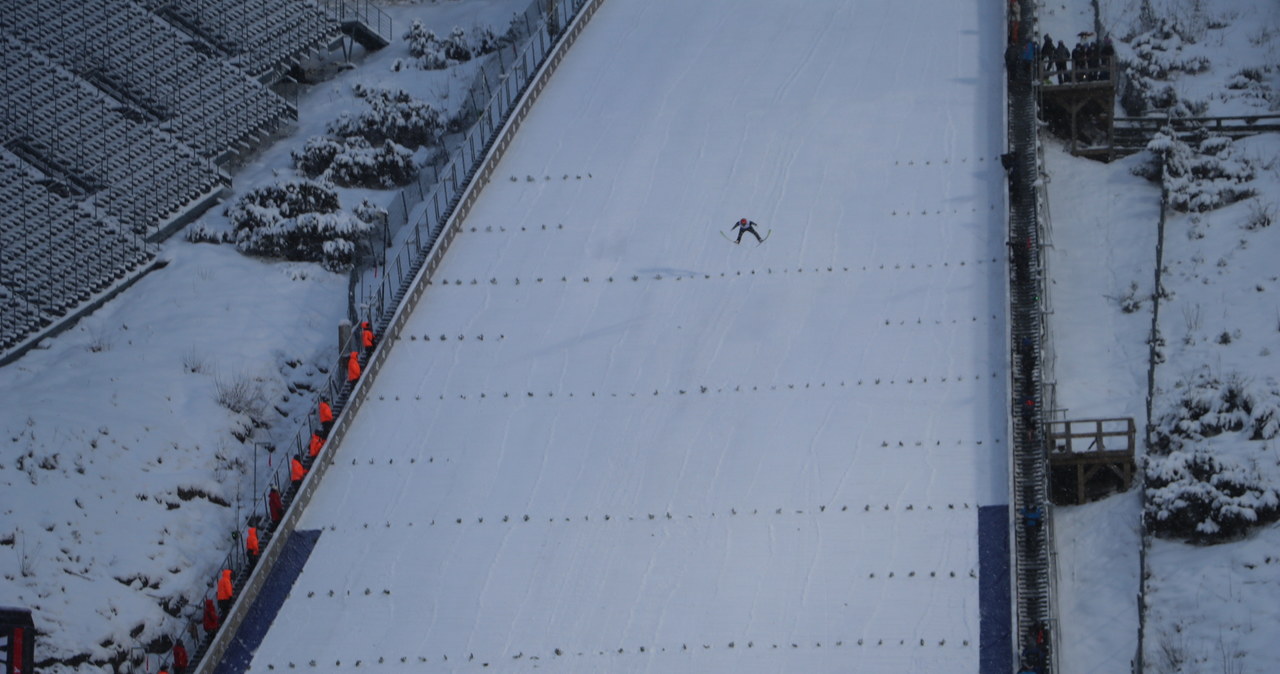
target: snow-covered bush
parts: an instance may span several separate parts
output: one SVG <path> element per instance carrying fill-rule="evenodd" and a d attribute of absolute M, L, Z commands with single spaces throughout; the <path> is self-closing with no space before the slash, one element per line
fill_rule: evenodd
<path fill-rule="evenodd" d="M 374 226 L 380 226 L 386 224 L 388 217 L 388 210 L 365 199 L 351 211 L 355 216 L 362 221 Z"/>
<path fill-rule="evenodd" d="M 1257 470 L 1229 459 L 1222 450 L 1247 442 L 1274 439 L 1280 432 L 1280 389 L 1273 381 L 1262 385 L 1235 373 L 1222 377 L 1203 369 L 1189 380 L 1177 383 L 1182 393 L 1175 407 L 1157 420 L 1155 438 L 1145 466 L 1147 501 L 1144 515 L 1149 529 L 1157 535 L 1182 538 L 1205 543 L 1219 542 L 1239 537 L 1251 527 L 1280 519 L 1280 494 L 1263 480 Z"/>
<path fill-rule="evenodd" d="M 1186 139 L 1180 138 L 1173 130 L 1166 127 L 1155 135 L 1146 147 L 1152 154 L 1152 161 L 1136 166 L 1134 172 L 1151 180 L 1162 181 L 1171 207 L 1182 212 L 1203 212 L 1224 206 L 1254 195 L 1256 190 L 1246 184 L 1254 179 L 1256 173 L 1252 162 L 1238 151 L 1230 138 L 1201 131 Z"/>
<path fill-rule="evenodd" d="M 1218 92 L 1217 97 L 1225 101 L 1239 101 L 1249 106 L 1262 110 L 1275 112 L 1280 109 L 1280 95 L 1272 85 L 1272 79 L 1277 67 L 1270 65 L 1253 67 L 1245 67 L 1233 74 L 1226 82 L 1225 90 Z"/>
<path fill-rule="evenodd" d="M 437 144 L 444 125 L 443 115 L 429 103 L 414 98 L 406 91 L 368 88 L 357 85 L 354 89 L 356 95 L 366 101 L 372 109 L 358 114 L 343 114 L 327 126 L 329 135 L 341 138 L 362 137 L 373 146 L 380 146 L 389 140 L 408 148 L 417 148 Z"/>
<path fill-rule="evenodd" d="M 1188 381 L 1178 382 L 1183 392 L 1175 408 L 1159 419 L 1153 451 L 1168 452 L 1182 449 L 1187 445 L 1229 432 L 1248 432 L 1248 440 L 1267 440 L 1275 438 L 1280 430 L 1280 388 L 1273 384 L 1263 385 L 1236 373 L 1221 378 L 1205 369 L 1198 372 Z"/>
<path fill-rule="evenodd" d="M 390 140 L 385 141 L 376 148 L 362 137 L 334 138 L 317 135 L 309 140 L 303 150 L 292 153 L 295 165 L 302 174 L 310 178 L 323 178 L 339 186 L 350 187 L 389 188 L 406 184 L 416 176 L 418 169 L 414 163 L 412 151 Z"/>
<path fill-rule="evenodd" d="M 227 208 L 226 213 L 235 228 L 235 241 L 238 249 L 245 253 L 297 261 L 314 261 L 331 271 L 344 271 L 354 264 L 359 242 L 366 238 L 372 227 L 369 223 L 340 210 L 337 193 L 327 186 L 307 180 L 294 180 L 283 183 L 255 189 Z"/>
<path fill-rule="evenodd" d="M 208 223 L 202 220 L 189 227 L 185 232 L 185 238 L 188 242 L 197 243 L 230 243 L 234 239 L 227 233 L 217 229 Z"/>
<path fill-rule="evenodd" d="M 1204 54 L 1192 54 L 1185 48 L 1194 44 L 1193 31 L 1178 20 L 1167 17 L 1153 21 L 1153 25 L 1126 39 L 1129 46 L 1128 55 L 1121 60 L 1127 76 L 1121 94 L 1121 104 L 1129 115 L 1140 116 L 1152 110 L 1163 111 L 1175 117 L 1190 117 L 1204 114 L 1208 107 L 1208 101 L 1190 101 L 1182 99 L 1168 81 L 1179 73 L 1193 74 L 1203 72 L 1209 68 L 1210 62 Z"/>
<path fill-rule="evenodd" d="M 1263 229 L 1271 226 L 1275 219 L 1276 213 L 1276 208 L 1274 204 L 1265 204 L 1259 200 L 1255 200 L 1250 203 L 1250 211 L 1245 226 L 1246 229 L 1253 230 Z"/>
<path fill-rule="evenodd" d="M 410 53 L 416 60 L 417 67 L 430 70 L 444 69 L 455 64 L 469 61 L 479 56 L 496 51 L 506 43 L 505 39 L 497 35 L 487 27 L 475 26 L 469 31 L 456 27 L 443 40 L 417 20 L 414 20 L 409 29 L 403 36 L 409 46 Z"/>
<path fill-rule="evenodd" d="M 1253 527 L 1280 519 L 1280 496 L 1274 488 L 1265 485 L 1255 471 L 1215 456 L 1205 449 L 1178 451 L 1163 457 L 1150 457 L 1146 467 L 1146 503 L 1144 517 L 1149 531 L 1160 536 L 1182 538 L 1201 543 L 1215 543 L 1236 539 Z"/>
<path fill-rule="evenodd" d="M 1189 54 L 1185 48 L 1195 43 L 1192 30 L 1177 19 L 1165 17 L 1153 28 L 1133 36 L 1127 41 L 1135 57 L 1129 64 L 1130 74 L 1160 80 L 1168 79 L 1177 72 L 1192 74 L 1203 72 L 1208 69 L 1210 63 L 1207 57 L 1201 54 Z"/>

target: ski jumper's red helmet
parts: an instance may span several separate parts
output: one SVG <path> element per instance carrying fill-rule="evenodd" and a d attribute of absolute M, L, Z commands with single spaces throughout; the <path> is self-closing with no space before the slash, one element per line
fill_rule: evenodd
<path fill-rule="evenodd" d="M 747 219 L 744 218 L 740 220 L 739 224 L 744 225 L 745 225 L 748 223 Z"/>

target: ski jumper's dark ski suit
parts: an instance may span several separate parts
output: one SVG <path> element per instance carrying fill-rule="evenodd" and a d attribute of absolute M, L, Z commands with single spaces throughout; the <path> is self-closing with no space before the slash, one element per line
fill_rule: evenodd
<path fill-rule="evenodd" d="M 761 244 L 763 240 L 755 228 L 757 224 L 744 218 L 735 223 L 731 229 L 737 229 L 738 233 L 735 242 L 736 244 L 740 243 L 744 234 L 750 232 Z"/>

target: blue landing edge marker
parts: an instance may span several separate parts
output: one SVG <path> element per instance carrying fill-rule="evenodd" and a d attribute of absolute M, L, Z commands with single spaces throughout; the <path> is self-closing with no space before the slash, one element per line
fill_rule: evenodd
<path fill-rule="evenodd" d="M 980 633 L 979 646 L 980 671 L 984 674 L 1011 674 L 1013 670 L 1010 561 L 1008 505 L 980 506 L 978 514 Z"/>
<path fill-rule="evenodd" d="M 214 670 L 214 674 L 244 674 L 251 663 L 253 655 L 261 644 L 313 550 L 321 534 L 320 530 L 295 530 L 290 536 L 263 586 L 234 637 L 229 644 L 222 660 Z"/>

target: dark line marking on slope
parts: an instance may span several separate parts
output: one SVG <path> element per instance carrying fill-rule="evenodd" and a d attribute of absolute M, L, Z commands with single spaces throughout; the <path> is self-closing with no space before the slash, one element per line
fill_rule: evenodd
<path fill-rule="evenodd" d="M 1003 262 L 999 257 L 973 259 L 953 263 L 949 261 L 940 263 L 900 263 L 856 266 L 852 267 L 831 265 L 810 267 L 787 267 L 740 270 L 715 274 L 701 273 L 666 275 L 660 273 L 640 275 L 595 277 L 597 283 L 636 283 L 641 281 L 686 280 L 708 280 L 729 279 L 747 276 L 775 276 L 810 273 L 841 273 L 916 270 L 975 267 Z M 427 286 L 510 286 L 592 283 L 591 276 L 561 275 L 542 276 L 480 279 L 476 277 L 468 279 L 456 278 L 428 279 Z"/>
<path fill-rule="evenodd" d="M 397 336 L 397 341 L 405 341 L 429 343 L 439 343 L 486 342 L 487 339 L 490 344 L 506 340 L 505 333 L 499 333 L 496 337 L 492 334 L 479 333 L 468 335 L 464 333 L 445 333 L 435 334 L 430 333 L 402 335 Z M 962 323 L 975 323 L 980 320 L 978 316 L 971 316 L 966 320 L 961 318 L 941 319 L 926 319 L 919 317 L 912 319 L 884 319 L 877 324 L 883 327 L 929 327 L 953 325 L 958 325 Z M 1001 320 L 1002 316 L 995 314 L 990 314 L 990 320 L 995 321 Z M 981 320 L 987 320 L 984 316 Z"/>
<path fill-rule="evenodd" d="M 596 514 L 595 519 L 589 514 L 580 517 L 555 516 L 549 517 L 526 514 L 515 516 L 507 514 L 499 517 L 452 517 L 426 518 L 425 522 L 408 521 L 375 523 L 365 522 L 356 527 L 344 527 L 343 531 L 444 526 L 499 524 L 516 526 L 523 524 L 546 524 L 601 523 L 620 524 L 632 522 L 704 522 L 718 517 L 715 511 L 707 515 L 681 514 L 666 512 L 618 516 L 610 513 Z M 727 514 L 721 510 L 720 519 L 740 517 L 746 519 L 753 517 L 814 517 L 825 514 L 850 516 L 912 513 L 923 515 L 936 514 L 943 515 L 971 510 L 977 507 L 967 503 L 948 503 L 945 509 L 940 505 L 935 509 L 932 504 L 924 504 L 920 509 L 913 505 L 867 504 L 835 507 L 820 506 L 816 509 L 761 508 L 745 509 L 730 508 Z M 322 530 L 338 531 L 336 523 L 322 526 Z"/>
<path fill-rule="evenodd" d="M 943 448 L 942 440 L 926 441 L 922 440 L 906 441 L 900 439 L 895 441 L 883 440 L 875 447 L 889 449 L 930 448 Z M 350 465 L 356 467 L 389 467 L 397 470 L 394 458 L 387 458 L 385 462 L 370 457 L 362 464 L 359 459 L 352 458 Z M 985 440 L 968 441 L 957 439 L 953 445 L 947 447 L 970 448 L 982 447 Z M 401 457 L 401 468 L 405 465 L 417 465 L 420 457 L 410 456 L 406 461 Z M 421 463 L 434 465 L 436 457 L 432 455 L 425 458 Z M 449 463 L 453 462 L 453 457 L 443 456 L 440 463 Z M 990 442 L 995 445 L 1003 444 L 1000 438 L 996 438 Z M 854 448 L 859 449 L 872 445 L 859 445 Z M 819 506 L 820 510 L 827 506 Z M 966 509 L 969 504 L 963 504 Z M 716 516 L 713 511 L 711 516 Z M 931 505 L 926 509 L 932 509 Z M 736 515 L 736 511 L 730 513 Z M 949 503 L 948 508 L 953 506 Z M 910 504 L 907 509 L 911 509 Z"/>
<path fill-rule="evenodd" d="M 513 226 L 509 228 L 505 226 L 499 226 L 495 227 L 491 225 L 485 226 L 471 226 L 463 231 L 466 233 L 498 233 L 500 234 L 509 233 L 548 232 L 555 231 L 562 231 L 566 228 L 561 222 L 553 226 L 542 224 L 536 226 L 528 225 Z"/>
<path fill-rule="evenodd" d="M 575 650 L 556 647 L 549 652 L 539 654 L 523 650 L 511 655 L 477 657 L 475 652 L 432 655 L 399 655 L 372 654 L 364 657 L 320 663 L 313 659 L 305 663 L 290 661 L 280 665 L 281 669 L 321 668 L 324 672 L 338 669 L 375 668 L 379 665 L 393 665 L 447 663 L 452 667 L 466 666 L 484 668 L 510 660 L 527 659 L 533 661 L 568 658 L 644 656 L 651 658 L 665 653 L 682 654 L 730 650 L 787 651 L 827 649 L 886 648 L 927 649 L 950 648 L 963 649 L 971 646 L 970 640 L 963 638 L 920 638 L 917 634 L 907 638 L 865 637 L 829 640 L 803 640 L 791 638 L 758 642 L 753 639 L 735 639 L 728 641 L 682 643 L 677 647 L 674 642 L 666 646 L 639 645 Z M 276 670 L 276 663 L 266 663 L 267 670 Z"/>
<path fill-rule="evenodd" d="M 889 215 L 892 217 L 900 216 L 907 217 L 940 216 L 961 215 L 960 211 L 956 209 L 952 209 L 950 213 L 946 213 L 941 209 L 935 209 L 931 210 L 922 208 L 915 210 L 906 209 L 900 212 L 896 209 L 892 209 Z M 967 215 L 974 214 L 981 212 L 974 206 Z M 993 203 L 989 205 L 989 212 L 994 212 L 997 205 Z"/>
<path fill-rule="evenodd" d="M 703 385 L 683 389 L 679 388 L 665 392 L 656 388 L 651 392 L 628 391 L 618 392 L 606 392 L 592 391 L 586 392 L 542 391 L 536 392 L 525 390 L 463 393 L 457 394 L 437 394 L 436 400 L 540 399 L 545 398 L 615 398 L 658 397 L 663 395 L 696 397 L 700 395 L 731 393 L 777 392 L 813 390 L 828 388 L 828 383 L 824 381 L 816 383 L 809 382 L 763 385 L 726 385 L 718 387 Z M 830 389 L 845 388 L 930 384 L 930 377 L 912 377 L 887 379 L 883 377 L 858 379 L 850 383 L 843 380 L 829 385 Z M 934 377 L 932 384 L 961 383 L 969 380 L 980 381 L 986 376 L 982 373 L 974 375 L 954 375 L 943 377 Z M 988 379 L 995 380 L 1001 376 L 998 372 L 992 372 Z M 386 394 L 377 396 L 379 401 L 387 401 Z M 414 401 L 422 401 L 423 395 L 414 395 Z M 392 400 L 401 401 L 400 395 L 393 395 Z"/>
<path fill-rule="evenodd" d="M 965 157 L 955 158 L 945 157 L 941 159 L 924 159 L 894 160 L 893 165 L 905 168 L 910 167 L 920 167 L 941 165 L 962 164 L 968 164 L 972 158 L 973 163 L 985 163 L 988 158 L 982 154 L 975 157 Z M 992 162 L 999 160 L 999 155 L 989 157 Z"/>
<path fill-rule="evenodd" d="M 588 180 L 593 179 L 593 174 L 589 172 L 584 174 L 575 173 L 571 174 L 566 173 L 561 176 L 561 181 L 568 181 L 572 175 L 574 180 L 582 180 L 584 175 Z M 541 181 L 531 174 L 526 174 L 523 180 L 527 183 L 532 183 L 552 181 L 553 177 L 550 175 L 544 174 Z M 509 181 L 515 183 L 520 182 L 520 178 L 515 175 L 509 175 Z"/>

